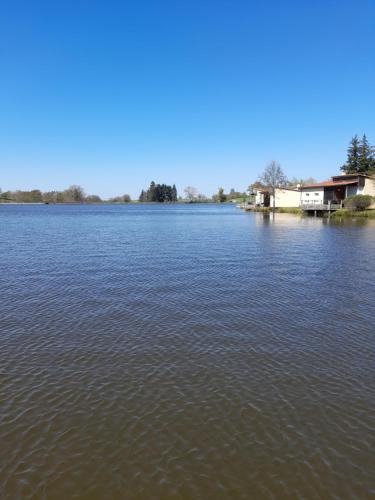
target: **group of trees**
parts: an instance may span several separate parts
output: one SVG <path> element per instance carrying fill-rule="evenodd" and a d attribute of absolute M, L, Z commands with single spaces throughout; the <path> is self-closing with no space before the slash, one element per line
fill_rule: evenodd
<path fill-rule="evenodd" d="M 369 144 L 368 140 L 365 134 L 360 140 L 356 134 L 352 139 L 347 150 L 347 162 L 340 168 L 344 173 L 349 174 L 357 173 L 362 174 L 370 174 L 375 173 L 375 148 Z"/>
<path fill-rule="evenodd" d="M 221 186 L 218 190 L 218 193 L 213 195 L 212 197 L 212 201 L 222 203 L 227 201 L 238 200 L 245 200 L 246 198 L 246 193 L 237 191 L 233 188 L 226 194 Z"/>
<path fill-rule="evenodd" d="M 227 201 L 229 201 L 229 199 L 228 195 L 225 194 L 223 187 L 219 187 L 217 194 L 214 194 L 212 197 L 212 201 L 218 203 L 223 203 Z"/>
<path fill-rule="evenodd" d="M 237 199 L 245 199 L 247 193 L 236 191 L 232 188 L 228 194 L 224 194 L 224 190 L 221 186 L 217 193 L 209 197 L 199 192 L 197 188 L 190 186 L 185 187 L 183 191 L 183 197 L 177 197 L 177 190 L 175 185 L 172 186 L 163 184 L 155 184 L 155 182 L 151 182 L 149 189 L 146 191 L 143 189 L 139 197 L 139 202 L 177 202 L 175 201 L 194 203 L 202 203 L 215 202 L 220 203 Z"/>
<path fill-rule="evenodd" d="M 98 195 L 86 195 L 82 187 L 77 185 L 73 185 L 63 191 L 55 191 L 43 192 L 38 189 L 30 190 L 32 191 L 23 191 L 19 190 L 15 191 L 7 191 L 0 194 L 0 200 L 4 202 L 31 203 L 81 203 L 85 202 L 89 203 L 102 201 Z"/>
<path fill-rule="evenodd" d="M 87 195 L 82 187 L 77 185 L 73 185 L 63 191 L 55 191 L 43 192 L 38 189 L 36 189 L 29 191 L 20 191 L 22 190 L 12 191 L 0 192 L 0 202 L 4 203 L 8 202 L 19 203 L 48 203 L 52 204 L 57 203 L 101 203 L 104 201 L 97 195 Z M 108 200 L 110 202 L 118 202 L 123 203 L 130 202 L 131 200 L 130 196 L 125 194 Z"/>
<path fill-rule="evenodd" d="M 244 200 L 246 197 L 246 193 L 237 191 L 235 191 L 233 187 L 228 194 L 225 194 L 224 189 L 221 187 L 219 188 L 217 193 L 213 194 L 211 198 L 203 194 L 199 193 L 197 189 L 191 186 L 187 186 L 184 190 L 184 196 L 183 200 L 187 201 L 190 203 L 205 203 L 209 202 L 222 203 L 227 201 L 236 200 Z"/>
<path fill-rule="evenodd" d="M 132 201 L 130 195 L 126 194 L 123 195 L 114 197 L 109 199 L 108 202 L 111 203 L 129 203 Z"/>
<path fill-rule="evenodd" d="M 138 200 L 141 202 L 157 202 L 161 203 L 166 202 L 176 202 L 178 199 L 177 194 L 177 190 L 175 184 L 172 186 L 164 184 L 156 184 L 152 181 L 147 191 L 142 190 Z"/>

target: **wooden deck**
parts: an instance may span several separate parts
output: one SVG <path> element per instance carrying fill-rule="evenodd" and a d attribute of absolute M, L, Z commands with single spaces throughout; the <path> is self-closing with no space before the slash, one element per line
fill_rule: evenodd
<path fill-rule="evenodd" d="M 329 213 L 338 210 L 342 208 L 342 203 L 336 203 L 318 204 L 310 203 L 312 204 L 302 203 L 299 208 L 304 212 L 313 212 L 314 214 L 322 212 L 327 212 Z M 254 204 L 241 203 L 243 204 L 236 204 L 237 208 L 240 208 L 246 210 L 254 210 L 259 207 Z M 271 209 L 273 207 L 268 207 Z"/>
<path fill-rule="evenodd" d="M 342 203 L 338 204 L 329 203 L 327 204 L 301 204 L 301 208 L 303 211 L 310 212 L 330 212 L 338 210 L 342 208 Z"/>

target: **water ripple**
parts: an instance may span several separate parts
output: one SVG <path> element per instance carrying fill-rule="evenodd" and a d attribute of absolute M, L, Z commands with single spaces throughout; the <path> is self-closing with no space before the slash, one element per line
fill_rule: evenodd
<path fill-rule="evenodd" d="M 261 214 L 245 214 L 227 206 L 23 207 L 0 207 L 1 348 L 0 353 L 0 497 L 6 499 L 126 498 L 195 499 L 241 498 L 362 499 L 375 496 L 374 468 L 375 346 L 373 319 L 375 314 L 374 224 L 343 225 L 279 214 L 274 220 Z"/>

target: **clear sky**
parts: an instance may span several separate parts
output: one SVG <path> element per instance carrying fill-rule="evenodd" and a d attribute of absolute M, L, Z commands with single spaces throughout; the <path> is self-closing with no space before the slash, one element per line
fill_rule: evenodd
<path fill-rule="evenodd" d="M 347 145 L 353 134 L 366 132 L 371 142 L 375 144 L 375 0 L 258 0 L 135 0 L 69 1 L 3 0 L 0 5 L 0 185 L 2 189 L 62 189 L 73 183 L 81 184 L 87 192 L 108 196 L 125 193 L 135 196 L 152 181 L 176 184 L 180 191 L 187 185 L 196 186 L 201 193 L 212 194 L 220 186 L 242 190 L 259 175 L 270 160 L 277 159 L 288 176 L 326 178 L 336 172 L 345 159 Z"/>

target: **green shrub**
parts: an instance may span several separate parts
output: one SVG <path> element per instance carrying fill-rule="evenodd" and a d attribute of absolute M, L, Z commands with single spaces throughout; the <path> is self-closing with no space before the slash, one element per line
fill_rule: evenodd
<path fill-rule="evenodd" d="M 344 204 L 345 208 L 358 211 L 362 211 L 367 209 L 372 204 L 373 200 L 372 196 L 366 195 L 354 195 L 345 199 Z"/>

